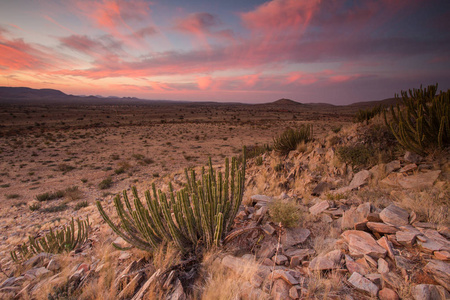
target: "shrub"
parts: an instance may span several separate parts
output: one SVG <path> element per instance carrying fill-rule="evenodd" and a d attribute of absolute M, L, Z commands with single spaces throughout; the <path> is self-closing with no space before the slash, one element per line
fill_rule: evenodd
<path fill-rule="evenodd" d="M 7 194 L 5 195 L 6 199 L 16 199 L 20 197 L 20 195 L 18 194 Z"/>
<path fill-rule="evenodd" d="M 384 106 L 380 104 L 372 108 L 370 108 L 366 110 L 362 110 L 360 109 L 357 113 L 355 117 L 356 122 L 362 123 L 365 122 L 368 124 L 370 120 L 381 113 L 385 108 Z"/>
<path fill-rule="evenodd" d="M 341 161 L 351 165 L 359 167 L 361 166 L 365 166 L 370 163 L 370 162 L 374 157 L 374 152 L 373 148 L 360 144 L 355 146 L 342 146 L 337 149 L 337 153 L 338 157 Z"/>
<path fill-rule="evenodd" d="M 261 166 L 263 164 L 263 160 L 262 156 L 258 156 L 255 161 L 255 165 L 257 166 Z"/>
<path fill-rule="evenodd" d="M 40 194 L 36 195 L 36 200 L 41 201 L 39 202 L 45 201 L 57 199 L 64 197 L 65 193 L 64 191 L 60 190 L 56 191 L 51 193 L 47 192 Z"/>
<path fill-rule="evenodd" d="M 59 212 L 66 210 L 68 207 L 66 203 L 61 203 L 61 204 L 49 207 L 42 209 L 42 212 L 50 213 Z"/>
<path fill-rule="evenodd" d="M 220 244 L 232 225 L 242 200 L 245 180 L 245 147 L 244 150 L 244 158 L 241 167 L 234 157 L 231 162 L 231 168 L 228 158 L 225 162 L 225 173 L 217 172 L 212 166 L 211 158 L 209 161 L 208 171 L 202 168 L 201 179 L 197 181 L 197 176 L 194 170 L 185 169 L 186 183 L 184 188 L 175 193 L 170 183 L 168 196 L 160 190 L 156 190 L 155 184 L 152 185 L 152 193 L 145 191 L 147 207 L 141 201 L 135 187 L 131 188 L 134 199 L 134 209 L 130 202 L 126 191 L 123 192 L 123 201 L 118 194 L 113 201 L 122 225 L 115 225 L 103 209 L 101 203 L 97 200 L 97 207 L 103 218 L 113 230 L 117 234 L 129 243 L 143 250 L 152 251 L 164 242 L 174 243 L 177 248 L 186 253 L 200 249 L 209 249 Z"/>
<path fill-rule="evenodd" d="M 424 88 L 409 90 L 409 92 L 401 91 L 401 100 L 402 108 L 398 103 L 395 109 L 392 105 L 390 111 L 393 119 L 389 122 L 385 112 L 385 121 L 400 144 L 407 149 L 422 155 L 426 154 L 429 150 L 446 147 L 450 145 L 450 90 L 436 95 L 438 84 L 428 86 L 428 88 Z M 395 98 L 399 98 L 397 94 Z"/>
<path fill-rule="evenodd" d="M 65 225 L 59 230 L 53 231 L 52 229 L 44 236 L 36 239 L 30 235 L 28 243 L 25 243 L 18 247 L 18 249 L 10 252 L 11 256 L 14 261 L 19 262 L 35 254 L 43 252 L 56 254 L 64 252 L 64 251 L 69 252 L 81 245 L 88 239 L 89 219 L 84 220 L 76 219 L 77 229 L 75 231 L 75 223 L 73 217 L 72 220 L 69 224 Z"/>
<path fill-rule="evenodd" d="M 88 202 L 86 201 L 81 201 L 83 202 L 79 202 L 75 205 L 74 210 L 78 210 L 80 209 L 88 206 Z"/>
<path fill-rule="evenodd" d="M 78 188 L 78 186 L 73 186 L 65 189 L 64 193 L 67 198 L 72 201 L 74 201 L 80 199 L 82 195 L 82 193 Z"/>
<path fill-rule="evenodd" d="M 291 151 L 296 149 L 298 145 L 302 142 L 307 142 L 311 140 L 312 136 L 312 125 L 303 125 L 298 129 L 287 128 L 279 137 L 274 138 L 274 147 L 273 145 L 274 150 L 283 155 L 287 154 Z"/>
<path fill-rule="evenodd" d="M 101 181 L 98 185 L 99 189 L 107 189 L 111 187 L 112 185 L 112 179 L 111 177 L 107 177 L 107 178 Z"/>
<path fill-rule="evenodd" d="M 35 204 L 31 204 L 29 207 L 30 210 L 33 211 L 39 210 L 41 206 L 41 204 L 37 203 L 33 203 Z"/>
<path fill-rule="evenodd" d="M 66 164 L 63 163 L 58 165 L 58 170 L 63 172 L 63 173 L 71 171 L 75 169 L 75 168 L 76 167 Z"/>
<path fill-rule="evenodd" d="M 269 209 L 269 213 L 272 220 L 276 223 L 280 223 L 285 227 L 294 227 L 298 225 L 302 214 L 301 215 L 300 206 L 292 200 L 288 201 L 276 200 L 270 204 Z"/>

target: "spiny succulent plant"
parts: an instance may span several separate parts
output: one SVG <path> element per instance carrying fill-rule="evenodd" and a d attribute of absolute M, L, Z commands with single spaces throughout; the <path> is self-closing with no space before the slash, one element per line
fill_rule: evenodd
<path fill-rule="evenodd" d="M 71 222 L 60 229 L 55 231 L 50 228 L 50 232 L 39 238 L 29 237 L 28 243 L 21 244 L 18 249 L 10 252 L 11 256 L 14 261 L 19 262 L 30 257 L 31 255 L 43 252 L 50 253 L 56 253 L 69 252 L 84 244 L 88 238 L 89 230 L 89 219 L 83 220 L 77 219 L 76 221 L 72 218 Z M 77 225 L 77 230 L 75 230 L 75 221 Z"/>
<path fill-rule="evenodd" d="M 219 245 L 231 227 L 243 198 L 245 175 L 245 147 L 241 165 L 235 157 L 229 162 L 228 157 L 225 161 L 225 173 L 215 171 L 210 158 L 207 170 L 202 167 L 201 180 L 197 180 L 197 176 L 194 170 L 185 169 L 186 182 L 185 187 L 175 193 L 170 183 L 168 194 L 156 189 L 156 185 L 152 183 L 152 193 L 148 190 L 144 192 L 146 205 L 141 201 L 136 188 L 132 186 L 133 206 L 128 196 L 127 192 L 123 190 L 123 196 L 117 195 L 114 199 L 115 209 L 120 220 L 120 224 L 115 224 L 106 213 L 99 201 L 97 201 L 98 210 L 103 218 L 116 234 L 135 247 L 152 252 L 161 242 L 172 243 L 184 253 L 194 251 L 200 247 L 208 249 Z"/>

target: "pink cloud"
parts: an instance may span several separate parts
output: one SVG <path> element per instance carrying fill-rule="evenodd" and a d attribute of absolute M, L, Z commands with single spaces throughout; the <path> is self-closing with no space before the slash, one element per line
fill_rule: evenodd
<path fill-rule="evenodd" d="M 244 22 L 249 28 L 258 30 L 271 31 L 275 29 L 294 30 L 298 30 L 299 27 L 304 27 L 308 25 L 314 13 L 317 9 L 320 2 L 319 0 L 273 0 L 260 5 L 257 9 L 253 11 L 241 14 L 241 17 Z"/>
<path fill-rule="evenodd" d="M 205 77 L 201 77 L 197 78 L 197 82 L 199 89 L 204 90 L 209 89 L 212 85 L 213 81 L 211 77 L 209 76 L 203 76 Z"/>

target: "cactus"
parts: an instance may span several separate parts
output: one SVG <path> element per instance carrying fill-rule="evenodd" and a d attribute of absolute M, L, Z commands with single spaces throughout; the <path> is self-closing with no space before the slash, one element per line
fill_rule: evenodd
<path fill-rule="evenodd" d="M 217 172 L 213 167 L 210 158 L 207 170 L 202 167 L 201 180 L 197 180 L 197 176 L 194 170 L 185 169 L 186 185 L 180 190 L 175 193 L 170 183 L 168 194 L 156 189 L 156 185 L 152 183 L 152 193 L 148 190 L 144 192 L 146 202 L 146 206 L 141 202 L 136 188 L 132 186 L 132 192 L 134 199 L 132 206 L 128 198 L 127 192 L 123 190 L 123 197 L 117 195 L 114 199 L 115 208 L 121 223 L 116 225 L 105 212 L 100 202 L 97 200 L 97 207 L 102 217 L 113 230 L 117 234 L 130 244 L 143 250 L 151 252 L 162 242 L 172 243 L 185 253 L 195 250 L 199 247 L 209 248 L 220 245 L 225 236 L 232 226 L 242 200 L 245 177 L 245 147 L 241 167 L 234 157 L 231 161 L 231 167 L 228 157 L 225 161 L 225 173 Z"/>
<path fill-rule="evenodd" d="M 385 108 L 384 106 L 380 104 L 372 108 L 365 110 L 360 109 L 355 116 L 355 121 L 361 123 L 366 122 L 366 124 L 368 124 L 370 120 L 381 113 Z"/>
<path fill-rule="evenodd" d="M 280 136 L 274 139 L 274 144 L 273 149 L 279 153 L 283 155 L 287 154 L 291 151 L 296 149 L 298 145 L 302 142 L 307 142 L 311 140 L 313 135 L 313 129 L 312 125 L 308 124 L 309 125 L 303 125 L 297 130 L 290 128 L 286 129 Z"/>
<path fill-rule="evenodd" d="M 403 108 L 398 103 L 395 109 L 392 105 L 390 110 L 392 117 L 391 121 L 388 121 L 385 111 L 385 122 L 401 145 L 407 149 L 422 155 L 426 154 L 430 150 L 437 148 L 444 148 L 450 144 L 450 125 L 449 121 L 450 115 L 450 90 L 436 94 L 437 88 L 437 84 L 428 86 L 428 88 L 423 88 L 406 91 L 401 92 Z M 397 94 L 395 98 L 399 98 Z"/>
<path fill-rule="evenodd" d="M 36 239 L 29 235 L 29 241 L 19 246 L 16 253 L 16 250 L 11 251 L 11 256 L 14 261 L 19 262 L 29 257 L 33 254 L 44 252 L 49 253 L 56 253 L 69 252 L 81 245 L 88 239 L 89 219 L 84 220 L 76 219 L 77 229 L 75 231 L 75 220 L 72 218 L 71 222 L 55 232 L 51 229 L 45 236 Z"/>

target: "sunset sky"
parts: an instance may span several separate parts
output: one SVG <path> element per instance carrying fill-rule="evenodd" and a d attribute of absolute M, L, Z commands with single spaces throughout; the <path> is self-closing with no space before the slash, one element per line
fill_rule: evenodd
<path fill-rule="evenodd" d="M 60 1 L 52 0 L 0 0 L 0 86 L 21 86 L 59 89 L 66 93 L 79 95 L 130 96 L 151 99 L 206 101 L 232 101 L 252 103 L 270 102 L 283 97 L 302 102 L 322 102 L 342 104 L 388 98 L 405 89 L 439 83 L 439 89 L 446 90 L 450 88 L 450 1 L 384 0 L 275 0 L 269 1 L 247 0 L 164 0 L 87 0 Z"/>

